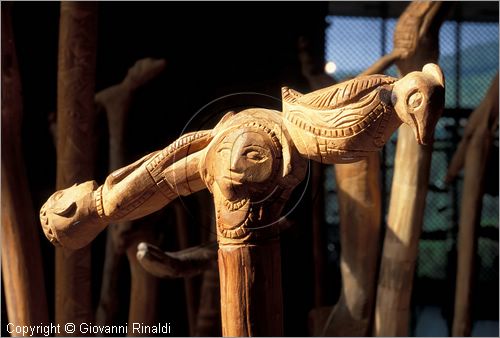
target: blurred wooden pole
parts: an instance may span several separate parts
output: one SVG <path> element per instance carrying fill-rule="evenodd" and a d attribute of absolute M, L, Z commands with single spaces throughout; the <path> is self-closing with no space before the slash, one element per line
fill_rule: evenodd
<path fill-rule="evenodd" d="M 97 14 L 97 3 L 87 2 L 61 2 L 60 18 L 57 108 L 58 119 L 57 130 L 57 189 L 67 188 L 73 184 L 85 181 L 93 178 L 94 172 L 95 144 L 94 126 L 95 122 L 94 95 L 96 52 Z M 71 250 L 60 248 L 56 248 L 56 286 L 55 319 L 57 324 L 63 325 L 69 322 L 73 323 L 77 326 L 83 322 L 91 323 L 93 319 L 91 292 L 91 253 L 90 246 L 77 250 Z"/>
<path fill-rule="evenodd" d="M 422 227 L 429 176 L 432 150 L 432 146 L 421 146 L 416 143 L 412 129 L 406 125 L 402 125 L 399 129 L 390 202 L 387 228 L 385 237 L 378 282 L 377 299 L 375 317 L 375 336 L 408 336 L 410 311 L 410 303 L 415 265 L 417 257 L 419 240 Z"/>
<path fill-rule="evenodd" d="M 33 207 L 24 163 L 21 138 L 22 110 L 21 83 L 12 28 L 11 4 L 2 4 L 2 73 L 1 77 L 2 85 L 2 156 L 1 180 L 2 200 L 1 204 L 2 224 L 2 277 L 4 285 L 8 320 L 16 326 L 48 324 L 48 313 L 39 238 L 38 233 L 39 229 Z"/>
<path fill-rule="evenodd" d="M 381 219 L 380 162 L 380 153 L 372 153 L 366 158 L 361 161 L 349 164 L 335 164 L 335 171 L 337 182 L 340 216 L 341 262 L 342 288 L 341 295 L 322 334 L 328 336 L 365 336 L 369 333 L 375 300 L 377 268 L 379 253 L 380 223 Z"/>
<path fill-rule="evenodd" d="M 480 224 L 486 170 L 491 147 L 498 124 L 499 106 L 499 86 L 497 73 L 485 98 L 480 105 L 471 115 L 462 140 L 452 160 L 447 176 L 446 181 L 450 181 L 457 175 L 459 170 L 464 166 L 464 181 L 460 212 L 458 239 L 458 254 L 454 313 L 452 332 L 452 336 L 471 336 L 471 315 L 473 288 L 475 273 L 475 260 L 477 253 L 477 229 Z"/>
<path fill-rule="evenodd" d="M 159 286 L 158 279 L 143 269 L 136 256 L 138 244 L 143 240 L 149 239 L 153 240 L 151 230 L 143 235 L 135 237 L 127 248 L 127 256 L 130 264 L 131 280 L 130 303 L 129 307 L 128 328 L 127 336 L 140 336 L 144 335 L 140 333 L 134 333 L 133 326 L 134 323 L 141 323 L 152 326 L 157 324 L 156 320 L 157 318 L 158 288 Z"/>
<path fill-rule="evenodd" d="M 380 266 L 375 309 L 374 336 L 409 336 L 410 302 L 413 285 L 413 279 L 425 209 L 433 144 L 425 146 L 418 144 L 410 127 L 404 124 L 399 129 L 392 184 L 388 220 Z M 439 32 L 441 25 L 454 3 L 438 2 L 412 1 L 401 15 L 394 30 L 394 51 L 388 55 L 398 56 L 393 58 L 401 76 L 421 69 L 426 63 L 437 63 L 439 52 Z M 382 68 L 370 67 L 369 71 L 379 72 L 390 64 L 386 63 Z"/>

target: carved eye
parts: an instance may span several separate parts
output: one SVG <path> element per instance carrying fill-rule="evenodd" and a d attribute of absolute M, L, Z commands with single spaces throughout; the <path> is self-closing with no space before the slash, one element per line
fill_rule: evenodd
<path fill-rule="evenodd" d="M 413 93 L 408 97 L 407 105 L 414 110 L 421 106 L 423 101 L 423 95 L 419 92 L 417 91 Z"/>
<path fill-rule="evenodd" d="M 258 151 L 254 150 L 250 150 L 246 152 L 244 154 L 249 160 L 260 163 L 261 162 L 265 161 L 267 158 L 266 156 L 262 154 Z"/>
<path fill-rule="evenodd" d="M 75 212 L 77 208 L 76 202 L 72 202 L 69 206 L 61 208 L 54 208 L 53 213 L 62 217 L 68 217 L 72 216 Z"/>

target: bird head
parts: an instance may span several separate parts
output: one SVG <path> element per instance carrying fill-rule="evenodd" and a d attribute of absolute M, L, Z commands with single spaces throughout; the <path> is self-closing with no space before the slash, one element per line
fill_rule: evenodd
<path fill-rule="evenodd" d="M 395 82 L 392 93 L 391 100 L 396 112 L 398 116 L 403 122 L 411 127 L 419 144 L 424 145 L 431 143 L 433 139 L 433 135 L 435 127 L 444 107 L 445 95 L 444 77 L 442 72 L 438 65 L 430 63 L 424 66 L 421 71 L 412 72 Z"/>

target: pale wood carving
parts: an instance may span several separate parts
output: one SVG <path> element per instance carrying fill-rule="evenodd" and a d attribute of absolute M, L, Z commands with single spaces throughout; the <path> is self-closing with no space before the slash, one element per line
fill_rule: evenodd
<path fill-rule="evenodd" d="M 470 116 L 468 124 L 465 128 L 464 135 L 453 157 L 448 169 L 446 181 L 451 182 L 463 167 L 464 169 L 464 181 L 460 212 L 457 250 L 458 254 L 454 314 L 452 332 L 452 336 L 471 336 L 471 314 L 475 268 L 475 259 L 477 251 L 477 229 L 480 223 L 482 204 L 482 199 L 484 192 L 484 184 L 490 151 L 498 125 L 499 113 L 499 80 L 497 72 L 485 97 L 481 103 Z"/>
<path fill-rule="evenodd" d="M 97 3 L 63 2 L 60 8 L 60 24 L 58 64 L 57 105 L 58 122 L 57 131 L 57 189 L 63 189 L 75 183 L 90 179 L 94 174 L 95 138 L 93 134 L 95 118 L 93 97 L 94 93 L 96 49 Z M 81 248 L 77 250 L 70 248 L 56 248 L 56 278 L 55 323 L 62 325 L 70 322 L 76 325 L 92 322 L 93 318 L 91 291 L 91 266 L 90 247 Z M 88 189 L 90 184 L 82 184 L 77 189 Z M 70 208 L 64 211 L 71 213 L 75 208 Z M 84 200 L 83 205 L 89 203 Z"/>
<path fill-rule="evenodd" d="M 375 336 L 408 336 L 409 306 L 415 265 L 425 205 L 432 149 L 433 129 L 426 135 L 416 136 L 421 139 L 426 138 L 425 142 L 415 142 L 412 135 L 416 132 L 404 124 L 399 130 L 388 222 L 388 228 L 385 237 L 380 269 L 375 313 L 374 332 Z M 394 51 L 363 73 L 380 72 L 394 62 L 402 76 L 407 76 L 429 62 L 436 62 L 439 54 L 439 29 L 452 4 L 440 2 L 424 2 L 414 1 L 408 5 L 398 21 L 394 34 Z M 435 101 L 437 107 L 430 109 L 427 118 L 434 121 L 434 127 L 439 118 L 444 104 L 444 94 L 440 99 Z M 408 97 L 408 105 L 416 104 L 413 98 Z M 444 77 L 439 81 L 444 85 Z"/>
<path fill-rule="evenodd" d="M 42 226 L 47 237 L 55 244 L 75 248 L 88 244 L 109 223 L 137 219 L 158 210 L 180 195 L 184 196 L 206 188 L 213 194 L 219 250 L 218 254 L 221 289 L 222 330 L 224 335 L 282 335 L 282 315 L 279 234 L 284 223 L 280 215 L 293 189 L 304 177 L 308 158 L 325 163 L 354 162 L 381 148 L 400 123 L 409 123 L 419 143 L 427 142 L 437 121 L 432 111 L 442 109 L 444 97 L 444 84 L 441 71 L 436 64 L 424 65 L 422 72 L 414 72 L 399 80 L 379 75 L 359 78 L 304 95 L 287 88 L 283 89 L 283 113 L 266 109 L 247 109 L 236 114 L 231 112 L 225 115 L 214 129 L 188 133 L 164 149 L 150 154 L 129 165 L 110 174 L 102 187 L 91 181 L 56 192 L 41 209 Z"/>
<path fill-rule="evenodd" d="M 12 28 L 12 10 L 10 4 L 2 4 L 1 22 L 2 26 L 2 70 L 1 74 L 2 92 L 2 121 L 1 125 L 2 139 L 1 183 L 2 201 L 1 205 L 2 267 L 2 276 L 8 321 L 16 325 L 34 325 L 48 324 L 48 311 L 41 253 L 37 226 L 34 216 L 36 215 L 33 207 L 22 150 L 21 129 L 23 114 L 21 90 L 21 83 Z"/>
<path fill-rule="evenodd" d="M 151 227 L 142 227 L 129 223 L 112 224 L 108 227 L 106 243 L 106 251 L 103 278 L 101 286 L 101 294 L 96 315 L 96 324 L 101 325 L 111 325 L 114 321 L 120 306 L 120 298 L 118 294 L 118 279 L 120 264 L 122 257 L 126 252 L 131 268 L 131 294 L 129 308 L 129 323 L 141 322 L 146 323 L 152 323 L 155 314 L 151 312 L 157 299 L 157 280 L 140 268 L 135 255 L 135 249 L 138 243 L 138 238 L 155 238 L 151 233 Z M 137 61 L 128 71 L 124 79 L 118 84 L 105 89 L 95 95 L 95 102 L 98 109 L 104 111 L 108 120 L 109 142 L 109 170 L 115 170 L 125 165 L 125 156 L 124 141 L 127 116 L 135 91 L 162 72 L 166 64 L 165 60 L 149 58 L 145 58 Z M 129 335 L 133 330 L 129 327 Z"/>

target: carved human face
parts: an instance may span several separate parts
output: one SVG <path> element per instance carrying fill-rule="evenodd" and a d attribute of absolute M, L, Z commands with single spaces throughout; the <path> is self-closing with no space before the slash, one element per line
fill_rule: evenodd
<path fill-rule="evenodd" d="M 273 144 L 268 134 L 263 131 L 243 129 L 234 129 L 216 146 L 213 167 L 213 174 L 215 182 L 226 199 L 231 201 L 236 200 L 242 197 L 252 190 L 262 188 L 265 183 L 273 173 L 274 156 L 273 155 Z"/>

